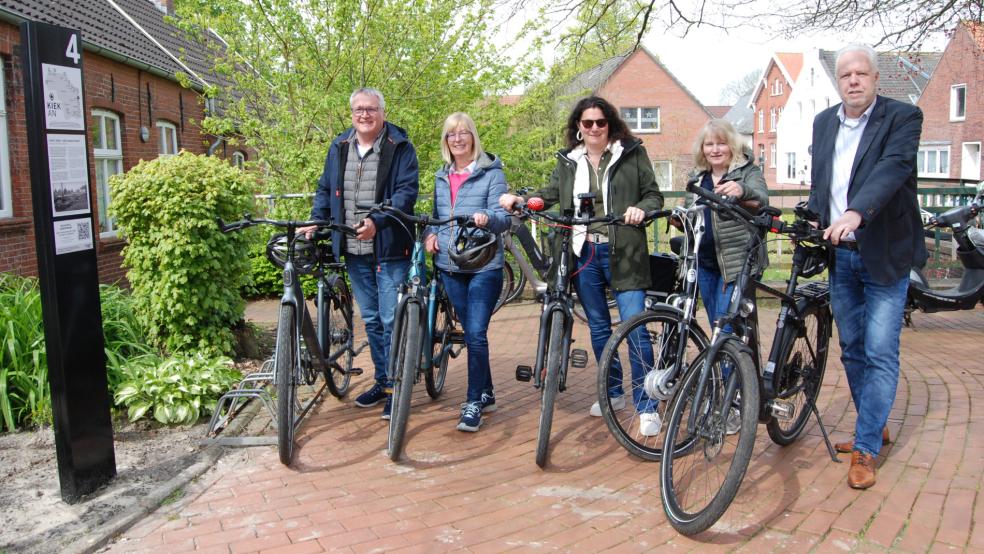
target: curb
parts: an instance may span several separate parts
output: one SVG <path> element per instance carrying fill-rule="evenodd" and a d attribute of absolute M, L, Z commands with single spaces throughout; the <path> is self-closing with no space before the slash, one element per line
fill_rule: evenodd
<path fill-rule="evenodd" d="M 61 551 L 72 554 L 87 554 L 98 550 L 151 513 L 157 510 L 169 496 L 203 474 L 217 462 L 225 452 L 226 447 L 219 445 L 209 445 L 200 451 L 197 456 L 198 460 L 175 476 L 158 487 L 141 500 L 126 509 L 122 513 L 93 529 L 89 530 L 81 540 L 72 544 L 60 544 Z M 251 402 L 224 430 L 230 435 L 238 435 L 253 419 L 260 409 L 260 402 Z"/>

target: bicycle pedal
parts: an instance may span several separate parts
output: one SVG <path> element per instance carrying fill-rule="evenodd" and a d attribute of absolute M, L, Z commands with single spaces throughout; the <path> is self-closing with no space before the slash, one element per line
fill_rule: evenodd
<path fill-rule="evenodd" d="M 533 372 L 531 366 L 525 365 L 517 365 L 515 375 L 517 381 L 528 382 L 531 380 Z"/>
<path fill-rule="evenodd" d="M 586 349 L 572 349 L 570 355 L 570 363 L 572 367 L 577 368 L 586 368 L 588 360 L 588 355 Z"/>

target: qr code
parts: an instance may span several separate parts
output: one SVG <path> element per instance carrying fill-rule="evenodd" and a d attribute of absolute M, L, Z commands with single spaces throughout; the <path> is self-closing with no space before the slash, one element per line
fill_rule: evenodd
<path fill-rule="evenodd" d="M 87 222 L 80 222 L 77 226 L 77 238 L 79 241 L 88 240 L 90 237 L 90 228 Z"/>

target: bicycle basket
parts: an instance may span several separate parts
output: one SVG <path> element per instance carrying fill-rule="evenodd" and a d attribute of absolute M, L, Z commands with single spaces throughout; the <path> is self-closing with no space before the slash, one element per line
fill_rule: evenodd
<path fill-rule="evenodd" d="M 651 285 L 648 290 L 666 294 L 670 294 L 674 289 L 677 278 L 678 264 L 678 259 L 674 254 L 659 253 L 649 255 L 649 263 L 651 274 Z"/>
<path fill-rule="evenodd" d="M 296 237 L 294 244 L 294 267 L 299 273 L 304 274 L 312 272 L 316 266 L 319 255 L 318 245 L 301 237 Z M 266 245 L 266 256 L 277 268 L 284 268 L 288 250 L 287 238 L 285 233 L 279 233 L 272 236 Z"/>

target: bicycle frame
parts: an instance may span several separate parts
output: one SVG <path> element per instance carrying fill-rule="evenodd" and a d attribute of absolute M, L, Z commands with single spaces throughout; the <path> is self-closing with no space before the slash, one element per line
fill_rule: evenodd
<path fill-rule="evenodd" d="M 564 319 L 564 338 L 560 368 L 559 391 L 565 390 L 566 374 L 568 366 L 573 322 L 573 298 L 570 292 L 570 274 L 568 265 L 570 258 L 569 248 L 571 233 L 570 229 L 565 229 L 563 233 L 562 246 L 560 253 L 553 287 L 545 291 L 543 297 L 543 310 L 541 314 L 537 345 L 536 361 L 534 368 L 534 387 L 539 389 L 542 385 L 544 366 L 550 325 L 554 316 L 559 313 Z"/>

